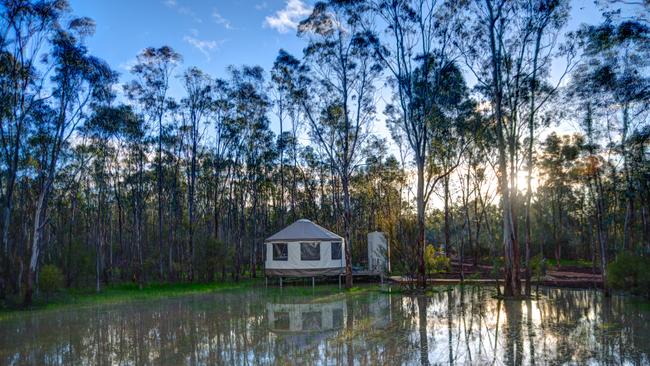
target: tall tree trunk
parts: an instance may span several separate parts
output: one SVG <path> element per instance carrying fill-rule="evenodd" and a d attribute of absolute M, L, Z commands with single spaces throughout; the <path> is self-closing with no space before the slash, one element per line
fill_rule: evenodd
<path fill-rule="evenodd" d="M 443 186 L 444 192 L 444 224 L 445 246 L 445 253 L 447 257 L 451 257 L 451 246 L 450 219 L 449 198 L 450 200 L 449 183 L 449 177 L 448 175 L 443 178 L 444 188 Z"/>
<path fill-rule="evenodd" d="M 192 143 L 190 177 L 188 197 L 188 209 L 189 221 L 188 225 L 189 231 L 190 261 L 190 281 L 194 281 L 195 277 L 195 239 L 194 235 L 195 207 L 195 196 L 196 168 L 197 140 L 197 132 L 196 123 L 194 120 L 191 127 L 192 129 Z"/>
<path fill-rule="evenodd" d="M 163 239 L 162 235 L 163 229 L 163 206 L 162 202 L 163 188 L 162 157 L 162 136 L 163 132 L 162 123 L 162 112 L 158 118 L 158 131 L 159 129 L 157 156 L 158 161 L 157 168 L 157 183 L 158 217 L 158 234 L 159 256 L 159 281 L 161 284 L 164 280 L 163 259 Z"/>
<path fill-rule="evenodd" d="M 417 168 L 417 194 L 416 198 L 417 208 L 417 228 L 418 232 L 417 237 L 417 249 L 416 254 L 418 258 L 418 286 L 422 288 L 426 288 L 426 266 L 424 253 L 425 251 L 425 212 L 424 187 L 424 157 L 422 156 L 416 158 Z"/>
<path fill-rule="evenodd" d="M 257 240 L 258 214 L 257 209 L 258 211 L 258 191 L 256 188 L 253 193 L 253 210 L 252 229 L 251 252 L 251 277 L 256 278 L 257 247 Z"/>
<path fill-rule="evenodd" d="M 632 243 L 634 243 L 633 233 L 634 213 L 634 189 L 630 171 L 629 154 L 627 142 L 630 119 L 629 114 L 629 104 L 624 102 L 623 109 L 623 129 L 621 139 L 621 151 L 623 158 L 623 163 L 624 177 L 626 182 L 625 197 L 625 211 L 623 231 L 623 246 L 624 250 L 631 250 Z"/>
<path fill-rule="evenodd" d="M 503 87 L 501 81 L 501 44 L 496 31 L 497 23 L 502 15 L 500 6 L 496 15 L 491 0 L 486 0 L 489 16 L 488 30 L 490 34 L 490 45 L 492 73 L 492 85 L 493 99 L 496 122 L 496 129 L 499 160 L 499 183 L 501 196 L 504 253 L 505 261 L 505 282 L 504 293 L 506 297 L 515 297 L 520 295 L 519 253 L 514 224 L 510 193 L 507 160 L 507 148 L 504 133 L 504 122 L 502 104 Z"/>
<path fill-rule="evenodd" d="M 344 221 L 345 243 L 345 266 L 346 288 L 351 288 L 353 284 L 352 281 L 351 247 L 352 245 L 351 220 L 351 209 L 349 187 L 349 178 L 347 173 L 342 175 L 341 179 L 344 198 Z M 347 167 L 342 168 L 347 172 Z"/>
<path fill-rule="evenodd" d="M 537 74 L 537 66 L 539 53 L 543 31 L 543 27 L 540 27 L 537 31 L 535 45 L 533 55 L 532 75 L 530 79 L 530 101 L 528 127 L 528 141 L 527 158 L 528 158 L 526 203 L 525 222 L 526 227 L 525 258 L 525 296 L 531 296 L 531 277 L 532 275 L 530 265 L 530 250 L 532 243 L 532 230 L 531 215 L 532 193 L 533 148 L 534 136 L 535 125 L 534 127 L 535 109 L 535 101 L 537 82 L 536 78 Z"/>
<path fill-rule="evenodd" d="M 37 269 L 40 252 L 40 241 L 45 218 L 45 214 L 47 207 L 48 183 L 46 183 L 39 195 L 33 219 L 34 221 L 32 235 L 32 242 L 30 250 L 30 258 L 28 270 L 27 281 L 24 298 L 24 306 L 30 306 L 32 302 L 34 285 L 36 278 Z"/>

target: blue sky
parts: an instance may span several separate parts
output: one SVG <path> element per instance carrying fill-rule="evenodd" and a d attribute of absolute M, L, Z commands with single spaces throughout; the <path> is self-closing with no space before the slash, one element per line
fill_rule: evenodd
<path fill-rule="evenodd" d="M 272 65 L 279 49 L 284 48 L 299 58 L 306 43 L 296 36 L 295 24 L 308 15 L 313 1 L 304 0 L 82 0 L 71 0 L 74 16 L 89 16 L 97 22 L 96 34 L 86 41 L 91 53 L 104 59 L 121 74 L 122 80 L 129 79 L 129 68 L 135 61 L 136 56 L 144 47 L 168 45 L 183 55 L 184 61 L 178 72 L 190 66 L 196 66 L 216 77 L 225 77 L 226 67 L 230 65 L 259 65 L 268 71 Z M 567 29 L 575 29 L 583 22 L 595 24 L 601 21 L 600 12 L 592 0 L 573 0 L 572 5 L 572 17 Z M 383 122 L 383 103 L 380 99 L 377 111 L 378 120 L 372 129 L 374 133 L 389 137 Z M 183 92 L 179 84 L 172 85 L 171 95 L 181 97 Z M 277 131 L 276 123 L 272 123 L 272 128 Z M 382 91 L 382 95 L 388 95 L 388 91 Z"/>
<path fill-rule="evenodd" d="M 279 49 L 284 48 L 299 56 L 305 43 L 297 37 L 291 25 L 309 13 L 309 8 L 298 0 L 255 0 L 245 1 L 216 0 L 210 1 L 167 0 L 72 0 L 71 5 L 76 16 L 89 16 L 97 22 L 96 34 L 86 41 L 92 54 L 104 59 L 126 78 L 129 66 L 133 64 L 136 55 L 145 47 L 168 45 L 184 56 L 182 68 L 196 66 L 214 76 L 224 76 L 227 65 L 260 65 L 267 70 L 271 67 Z"/>

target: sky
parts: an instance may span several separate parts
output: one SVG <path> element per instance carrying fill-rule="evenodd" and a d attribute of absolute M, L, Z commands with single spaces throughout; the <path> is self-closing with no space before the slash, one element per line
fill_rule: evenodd
<path fill-rule="evenodd" d="M 186 67 L 195 66 L 215 77 L 226 77 L 226 68 L 230 65 L 261 65 L 267 72 L 271 68 L 279 49 L 283 48 L 299 58 L 306 43 L 296 35 L 296 24 L 309 14 L 313 1 L 303 0 L 70 0 L 74 16 L 87 16 L 93 18 L 97 24 L 96 33 L 86 41 L 90 53 L 107 61 L 120 74 L 122 82 L 128 80 L 130 67 L 135 63 L 136 55 L 145 47 L 159 47 L 166 44 L 184 56 L 184 62 L 176 72 L 181 73 Z M 594 24 L 602 20 L 599 10 L 592 0 L 573 0 L 572 5 L 572 14 L 567 30 L 575 29 L 583 22 Z M 381 111 L 390 91 L 383 90 L 378 99 L 377 120 L 370 131 L 390 139 Z M 178 98 L 183 96 L 181 84 L 177 82 L 172 85 L 171 95 Z M 280 127 L 271 115 L 271 128 L 277 133 Z M 559 74 L 562 67 L 559 62 L 554 73 Z"/>
<path fill-rule="evenodd" d="M 71 5 L 76 16 L 88 16 L 94 19 L 97 25 L 96 32 L 86 43 L 92 54 L 104 59 L 127 79 L 129 67 L 133 65 L 137 54 L 145 47 L 168 45 L 184 56 L 184 61 L 179 71 L 190 66 L 196 66 L 214 76 L 225 76 L 226 67 L 230 65 L 260 65 L 266 70 L 270 69 L 279 49 L 283 48 L 296 55 L 300 55 L 305 44 L 296 36 L 295 27 L 299 21 L 309 14 L 310 7 L 299 0 L 194 0 L 72 0 Z M 172 93 L 181 93 L 180 89 Z"/>
<path fill-rule="evenodd" d="M 227 77 L 226 69 L 230 65 L 260 65 L 268 73 L 281 47 L 299 58 L 307 42 L 296 36 L 296 26 L 303 19 L 308 16 L 315 1 L 310 0 L 70 0 L 74 16 L 88 16 L 96 21 L 96 33 L 85 41 L 90 53 L 105 60 L 119 73 L 122 82 L 129 80 L 129 68 L 135 64 L 137 54 L 146 47 L 170 46 L 184 56 L 183 64 L 177 70 L 178 75 L 187 67 L 196 66 L 214 77 Z M 583 24 L 598 24 L 602 22 L 601 10 L 593 0 L 572 0 L 571 17 L 564 31 L 576 30 Z M 399 156 L 398 148 L 391 140 L 382 111 L 391 94 L 390 90 L 384 88 L 377 94 L 376 119 L 369 132 L 386 139 L 390 155 Z M 576 131 L 576 124 L 568 120 L 540 132 L 540 138 L 555 130 L 559 133 L 571 133 Z M 551 79 L 555 84 L 565 65 L 559 60 L 552 66 Z M 179 79 L 171 85 L 170 95 L 180 99 L 184 93 Z M 270 117 L 272 131 L 279 134 L 279 122 L 271 112 Z M 300 139 L 303 144 L 310 144 L 304 130 Z M 439 207 L 442 201 L 433 196 L 433 205 Z M 466 78 L 471 87 L 473 77 L 466 71 Z"/>

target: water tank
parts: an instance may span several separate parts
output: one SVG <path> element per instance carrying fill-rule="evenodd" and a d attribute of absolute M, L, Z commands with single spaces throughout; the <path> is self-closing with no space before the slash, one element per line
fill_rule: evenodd
<path fill-rule="evenodd" d="M 379 272 L 386 273 L 390 272 L 390 266 L 388 242 L 384 233 L 376 231 L 374 232 L 368 233 L 368 270 L 372 272 Z"/>

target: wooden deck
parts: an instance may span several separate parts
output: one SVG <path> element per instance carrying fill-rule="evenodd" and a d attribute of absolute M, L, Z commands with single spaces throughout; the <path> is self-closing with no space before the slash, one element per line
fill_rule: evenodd
<path fill-rule="evenodd" d="M 585 288 L 602 287 L 602 279 L 590 276 L 591 277 L 577 278 L 557 278 L 547 277 L 540 281 L 535 280 L 531 281 L 532 285 L 552 286 L 578 288 Z M 456 285 L 461 283 L 459 278 L 454 279 L 444 278 L 434 279 L 436 278 L 427 278 L 427 284 L 432 285 Z M 416 283 L 417 279 L 401 276 L 390 276 L 388 280 L 401 285 L 411 285 Z M 489 285 L 495 285 L 495 279 L 465 279 L 464 284 Z M 503 284 L 503 280 L 499 280 L 499 284 Z"/>

